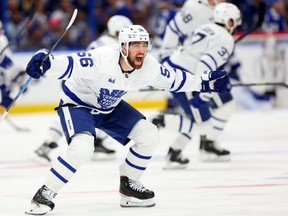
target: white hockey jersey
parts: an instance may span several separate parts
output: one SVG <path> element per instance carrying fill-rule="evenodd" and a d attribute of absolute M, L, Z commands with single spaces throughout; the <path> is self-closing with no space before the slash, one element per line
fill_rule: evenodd
<path fill-rule="evenodd" d="M 183 44 L 185 47 L 185 39 L 191 37 L 196 28 L 202 25 L 213 21 L 213 9 L 205 4 L 198 0 L 187 0 L 184 4 L 180 11 L 175 15 L 174 19 L 171 20 L 166 28 L 165 35 L 162 42 L 162 53 L 165 49 L 169 53 L 173 52 L 178 46 L 181 40 L 184 40 Z"/>
<path fill-rule="evenodd" d="M 171 56 L 168 60 L 169 61 L 163 64 L 171 67 L 177 67 L 188 71 L 192 71 L 196 74 L 200 74 L 204 71 L 212 71 L 218 69 L 225 64 L 228 60 L 234 49 L 234 40 L 231 34 L 227 30 L 220 26 L 214 23 L 208 23 L 196 29 L 192 37 L 187 41 L 185 46 L 180 50 L 176 50 Z"/>
<path fill-rule="evenodd" d="M 12 50 L 11 52 L 10 48 L 6 48 L 4 51 L 4 49 L 8 44 L 9 42 L 6 36 L 2 33 L 0 33 L 0 50 L 2 53 L 0 57 L 0 63 L 2 62 L 5 56 L 9 56 L 9 59 L 12 54 Z M 2 31 L 1 28 L 0 31 Z"/>
<path fill-rule="evenodd" d="M 70 103 L 90 108 L 95 110 L 95 112 L 107 113 L 111 112 L 114 108 L 120 102 L 122 97 L 127 91 L 140 89 L 149 86 L 176 92 L 181 91 L 200 91 L 201 85 L 201 76 L 196 76 L 190 73 L 180 70 L 168 69 L 157 62 L 155 58 L 148 54 L 145 59 L 141 69 L 136 69 L 128 73 L 123 73 L 119 63 L 120 54 L 118 46 L 105 46 L 89 51 L 76 53 L 69 55 L 50 56 L 51 63 L 51 67 L 46 73 L 47 76 L 55 75 L 60 79 L 65 79 L 66 81 L 61 94 L 61 98 L 64 103 Z"/>
<path fill-rule="evenodd" d="M 105 35 L 100 36 L 97 40 L 92 41 L 87 47 L 87 50 L 95 49 L 100 47 L 103 46 L 114 45 L 118 44 L 118 39 L 109 35 L 103 34 Z"/>

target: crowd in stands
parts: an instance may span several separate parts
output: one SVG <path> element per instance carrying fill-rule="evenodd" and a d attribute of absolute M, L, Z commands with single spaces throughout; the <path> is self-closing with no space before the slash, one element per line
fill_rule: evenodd
<path fill-rule="evenodd" d="M 11 48 L 14 50 L 36 50 L 43 47 L 51 47 L 58 39 L 64 31 L 74 9 L 78 8 L 78 13 L 76 21 L 56 49 L 85 49 L 90 42 L 95 39 L 105 31 L 107 22 L 110 17 L 117 14 L 126 16 L 134 22 L 143 26 L 154 36 L 161 33 L 159 23 L 159 17 L 163 18 L 166 12 L 180 7 L 186 0 L 36 0 L 6 0 L 1 3 L 1 18 L 6 34 L 9 39 L 14 39 L 18 32 L 25 24 L 27 18 L 35 5 L 35 12 L 33 20 L 26 26 L 24 31 L 19 36 Z M 229 1 L 237 5 L 245 16 L 243 16 L 243 23 L 241 27 L 238 31 L 244 31 L 250 28 L 257 19 L 259 0 L 234 0 Z M 274 6 L 283 18 L 284 22 L 287 23 L 286 10 L 287 10 L 288 0 L 265 0 L 269 8 Z M 286 26 L 284 25 L 282 30 L 286 30 Z"/>

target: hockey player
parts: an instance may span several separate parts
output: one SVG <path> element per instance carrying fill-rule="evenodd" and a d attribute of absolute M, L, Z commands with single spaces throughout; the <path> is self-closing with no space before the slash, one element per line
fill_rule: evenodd
<path fill-rule="evenodd" d="M 235 104 L 232 98 L 231 94 L 203 93 L 192 92 L 188 95 L 179 93 L 175 94 L 181 106 L 185 112 L 186 116 L 178 115 L 160 115 L 151 121 L 159 127 L 164 126 L 179 132 L 179 138 L 173 143 L 169 149 L 167 157 L 167 162 L 164 169 L 171 169 L 184 168 L 188 165 L 189 160 L 182 157 L 182 151 L 190 141 L 193 135 L 198 133 L 198 127 L 203 127 L 206 129 L 200 131 L 202 135 L 204 130 L 206 136 L 201 138 L 200 147 L 200 156 L 203 161 L 222 161 L 229 160 L 229 152 L 216 147 L 214 142 L 219 136 L 223 130 L 226 122 L 231 113 L 234 109 Z M 182 49 L 175 51 L 163 64 L 168 67 L 183 69 L 189 71 L 194 71 L 198 74 L 205 70 L 209 71 L 219 69 L 227 62 L 234 50 L 234 41 L 232 35 L 236 27 L 241 24 L 241 17 L 240 12 L 235 5 L 228 3 L 219 3 L 215 8 L 213 14 L 214 22 L 203 25 L 195 30 L 192 37 L 188 39 Z"/>
<path fill-rule="evenodd" d="M 182 7 L 180 11 L 178 11 L 172 20 L 171 19 L 166 27 L 165 32 L 161 46 L 161 51 L 160 57 L 163 62 L 167 58 L 181 45 L 185 46 L 185 42 L 187 38 L 191 37 L 196 28 L 202 25 L 213 21 L 213 10 L 216 5 L 221 2 L 225 2 L 225 0 L 187 0 Z"/>
<path fill-rule="evenodd" d="M 6 108 L 8 108 L 13 100 L 11 96 L 12 94 L 13 96 L 14 91 L 18 91 L 24 82 L 24 81 L 26 74 L 21 68 L 16 65 L 13 61 L 12 55 L 12 51 L 7 46 L 9 42 L 7 38 L 4 33 L 4 31 L 2 27 L 2 23 L 0 20 L 0 53 L 1 51 L 0 60 L 0 106 L 2 106 Z"/>
<path fill-rule="evenodd" d="M 139 180 L 147 167 L 153 152 L 159 141 L 159 133 L 157 127 L 150 122 L 137 110 L 121 99 L 128 91 L 150 86 L 171 91 L 218 91 L 225 92 L 229 90 L 229 81 L 225 71 L 212 71 L 197 75 L 176 69 L 168 69 L 158 63 L 156 59 L 147 53 L 150 47 L 149 33 L 141 26 L 137 25 L 124 26 L 120 32 L 119 39 L 119 46 L 105 46 L 89 51 L 76 53 L 69 55 L 50 56 L 41 67 L 41 63 L 47 53 L 44 49 L 37 51 L 27 65 L 26 71 L 32 77 L 37 79 L 45 74 L 48 76 L 53 75 L 60 79 L 66 79 L 61 95 L 60 103 L 57 111 L 69 146 L 64 153 L 59 156 L 53 165 L 44 184 L 36 193 L 32 200 L 30 209 L 26 214 L 37 215 L 45 214 L 54 209 L 53 200 L 57 194 L 72 177 L 79 167 L 89 160 L 94 150 L 94 139 L 97 134 L 95 127 L 102 130 L 125 146 L 131 139 L 136 143 L 129 148 L 126 159 L 120 166 L 120 191 L 121 198 L 120 203 L 121 207 L 151 207 L 155 205 L 154 199 L 154 192 L 145 188 Z"/>
<path fill-rule="evenodd" d="M 59 140 L 63 135 L 63 133 L 60 122 L 57 118 L 55 121 L 53 121 L 48 130 L 47 135 L 42 145 L 36 149 L 30 157 L 30 159 L 38 163 L 42 164 L 46 164 L 51 162 L 51 150 L 59 146 L 58 145 Z M 132 23 L 130 19 L 124 16 L 120 15 L 115 15 L 108 20 L 107 25 L 108 34 L 104 34 L 97 39 L 98 40 L 93 41 L 88 45 L 87 50 L 94 49 L 102 46 L 109 45 L 118 44 L 118 36 L 121 29 L 123 27 L 126 25 L 131 25 Z M 107 135 L 101 131 L 99 131 L 94 143 L 94 148 L 95 146 L 94 152 L 91 158 L 93 160 L 109 160 L 115 158 L 115 151 L 104 146 L 103 142 L 107 137 Z"/>
<path fill-rule="evenodd" d="M 165 34 L 163 40 L 160 55 L 163 63 L 175 50 L 180 49 L 184 46 L 189 45 L 191 36 L 192 36 L 195 29 L 202 25 L 213 21 L 213 10 L 216 5 L 222 2 L 225 2 L 225 0 L 187 0 L 181 9 L 169 23 L 166 28 Z M 200 143 L 200 154 L 207 154 L 212 156 L 208 159 L 212 161 L 211 159 L 218 161 L 219 159 L 222 160 L 225 158 L 229 158 L 230 152 L 227 150 L 221 148 L 209 140 L 203 140 L 201 136 Z M 169 95 L 168 94 L 167 107 L 163 113 L 182 113 L 183 115 L 183 110 L 179 104 L 179 100 L 181 101 L 183 97 L 186 98 L 185 93 L 173 93 Z M 175 141 L 177 147 L 177 143 L 182 143 L 187 142 L 187 138 L 179 135 Z M 176 157 L 179 162 L 188 164 L 189 161 L 185 159 L 182 160 L 181 157 Z M 205 160 L 205 156 L 201 158 Z M 174 149 L 170 149 L 169 152 L 170 152 Z M 176 152 L 180 153 L 179 151 Z"/>

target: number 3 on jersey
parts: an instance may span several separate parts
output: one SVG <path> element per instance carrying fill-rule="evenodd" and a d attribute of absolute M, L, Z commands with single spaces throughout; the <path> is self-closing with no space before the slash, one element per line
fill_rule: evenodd
<path fill-rule="evenodd" d="M 80 60 L 79 60 L 82 67 L 88 67 L 86 66 L 92 67 L 94 64 L 93 60 L 91 60 L 93 59 L 89 57 L 92 55 L 88 52 L 78 52 L 77 54 L 80 58 Z"/>

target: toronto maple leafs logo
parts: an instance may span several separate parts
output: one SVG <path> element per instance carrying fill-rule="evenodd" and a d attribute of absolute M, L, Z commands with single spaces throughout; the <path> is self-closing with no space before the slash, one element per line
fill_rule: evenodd
<path fill-rule="evenodd" d="M 108 89 L 102 88 L 101 88 L 99 93 L 98 102 L 104 109 L 110 107 L 119 100 L 120 100 L 122 96 L 126 94 L 128 92 L 121 90 L 112 90 L 112 92 L 111 93 Z"/>

